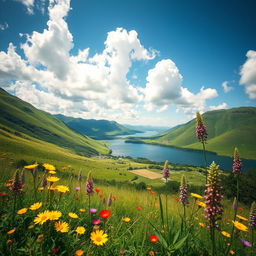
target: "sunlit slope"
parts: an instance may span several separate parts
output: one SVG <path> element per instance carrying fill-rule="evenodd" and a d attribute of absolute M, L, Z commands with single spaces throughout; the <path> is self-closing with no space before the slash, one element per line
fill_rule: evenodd
<path fill-rule="evenodd" d="M 31 105 L 14 96 L 9 94 L 0 88 L 0 129 L 6 129 L 11 128 L 18 137 L 20 132 L 43 141 L 49 142 L 68 149 L 80 155 L 105 154 L 109 152 L 109 149 L 102 144 L 86 136 L 79 134 L 72 130 L 56 118 L 48 113 L 37 109 Z"/>
<path fill-rule="evenodd" d="M 232 155 L 234 147 L 238 147 L 242 157 L 254 159 L 256 158 L 256 107 L 241 107 L 239 108 L 234 108 L 226 110 L 219 110 L 207 112 L 203 115 L 203 119 L 207 127 L 208 135 L 208 141 L 206 146 L 207 150 L 215 152 L 222 155 Z M 196 120 L 194 119 L 189 122 L 174 129 L 170 130 L 144 141 L 146 142 L 157 143 L 187 148 L 201 149 L 202 145 L 198 141 L 195 135 Z"/>

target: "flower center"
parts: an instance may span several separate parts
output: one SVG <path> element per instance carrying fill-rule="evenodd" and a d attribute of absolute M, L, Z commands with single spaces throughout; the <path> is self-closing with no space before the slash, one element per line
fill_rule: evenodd
<path fill-rule="evenodd" d="M 95 240 L 98 242 L 101 242 L 102 238 L 98 236 L 97 236 Z"/>

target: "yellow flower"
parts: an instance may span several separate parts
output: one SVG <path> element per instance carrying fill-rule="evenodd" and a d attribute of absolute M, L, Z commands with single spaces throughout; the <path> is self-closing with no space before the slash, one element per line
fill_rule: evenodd
<path fill-rule="evenodd" d="M 191 196 L 198 199 L 202 199 L 204 198 L 200 195 L 195 193 L 191 193 Z"/>
<path fill-rule="evenodd" d="M 221 230 L 221 234 L 226 237 L 230 238 L 231 236 L 228 232 L 222 231 Z"/>
<path fill-rule="evenodd" d="M 75 253 L 76 256 L 82 256 L 84 253 L 84 251 L 82 250 L 77 250 Z"/>
<path fill-rule="evenodd" d="M 30 225 L 29 224 L 28 229 L 33 229 L 34 227 L 34 225 Z"/>
<path fill-rule="evenodd" d="M 61 179 L 55 176 L 49 176 L 51 177 L 47 177 L 47 181 L 52 182 L 56 182 L 60 180 Z"/>
<path fill-rule="evenodd" d="M 198 226 L 205 227 L 205 224 L 200 222 L 198 224 L 200 225 Z"/>
<path fill-rule="evenodd" d="M 17 214 L 21 215 L 27 212 L 27 208 L 23 208 L 19 210 L 18 209 Z"/>
<path fill-rule="evenodd" d="M 101 246 L 108 241 L 108 237 L 107 239 L 108 235 L 102 230 L 96 230 L 96 231 L 91 233 L 90 238 L 95 245 L 100 246 Z"/>
<path fill-rule="evenodd" d="M 232 255 L 234 255 L 236 253 L 232 250 L 231 250 L 228 252 Z"/>
<path fill-rule="evenodd" d="M 153 187 L 148 187 L 150 186 L 146 187 L 147 190 L 151 190 L 152 188 Z"/>
<path fill-rule="evenodd" d="M 68 215 L 69 215 L 69 217 L 74 219 L 79 218 L 77 214 L 75 213 L 70 212 Z"/>
<path fill-rule="evenodd" d="M 42 206 L 42 202 L 39 202 L 32 204 L 29 209 L 35 211 L 33 210 L 37 210 Z"/>
<path fill-rule="evenodd" d="M 128 217 L 124 217 L 126 218 L 123 218 L 123 221 L 126 223 L 128 223 L 132 220 Z"/>
<path fill-rule="evenodd" d="M 32 164 L 34 165 L 29 165 L 23 167 L 26 169 L 32 170 L 38 166 L 38 164 Z"/>
<path fill-rule="evenodd" d="M 81 235 L 85 233 L 85 228 L 81 226 L 78 226 L 75 231 L 76 231 L 77 234 Z"/>
<path fill-rule="evenodd" d="M 241 220 L 248 221 L 248 219 L 240 215 L 237 215 L 235 216 Z"/>
<path fill-rule="evenodd" d="M 60 232 L 65 233 L 69 231 L 69 227 L 68 223 L 61 221 L 59 221 L 55 223 L 55 227 L 56 231 Z"/>
<path fill-rule="evenodd" d="M 48 187 L 48 190 L 55 191 L 53 190 L 57 190 L 57 186 L 52 185 Z"/>
<path fill-rule="evenodd" d="M 49 212 L 48 216 L 49 220 L 58 220 L 62 215 L 63 214 L 59 211 L 49 211 Z"/>
<path fill-rule="evenodd" d="M 41 225 L 45 223 L 49 218 L 49 211 L 47 210 L 43 212 L 38 214 L 36 218 L 35 216 L 34 222 L 35 224 L 39 224 Z"/>
<path fill-rule="evenodd" d="M 82 212 L 85 212 L 85 209 L 81 209 L 78 211 Z"/>
<path fill-rule="evenodd" d="M 56 169 L 53 165 L 46 163 L 44 164 L 43 165 L 43 166 L 46 170 L 51 171 L 55 171 Z"/>
<path fill-rule="evenodd" d="M 201 207 L 205 208 L 206 206 L 207 205 L 203 202 L 197 200 L 196 203 L 199 207 Z"/>
<path fill-rule="evenodd" d="M 237 221 L 232 221 L 234 225 L 238 230 L 243 231 L 248 231 L 248 227 L 247 227 L 243 224 Z"/>
<path fill-rule="evenodd" d="M 56 174 L 56 171 L 50 171 L 47 173 L 52 174 Z"/>
<path fill-rule="evenodd" d="M 43 191 L 44 189 L 44 187 L 40 187 L 39 186 L 38 191 Z"/>
<path fill-rule="evenodd" d="M 66 186 L 62 185 L 58 185 L 57 188 L 57 189 L 60 193 L 64 193 L 69 192 L 69 188 Z"/>
<path fill-rule="evenodd" d="M 9 235 L 13 234 L 14 233 L 16 229 L 15 228 L 10 230 L 6 233 Z"/>

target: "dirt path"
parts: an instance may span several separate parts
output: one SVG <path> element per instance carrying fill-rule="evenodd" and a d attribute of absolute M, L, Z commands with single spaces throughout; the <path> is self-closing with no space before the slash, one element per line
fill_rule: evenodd
<path fill-rule="evenodd" d="M 151 179 L 157 179 L 162 178 L 162 174 L 161 173 L 157 173 L 152 171 L 150 171 L 146 169 L 139 169 L 131 171 L 130 172 L 141 176 L 144 177 Z"/>

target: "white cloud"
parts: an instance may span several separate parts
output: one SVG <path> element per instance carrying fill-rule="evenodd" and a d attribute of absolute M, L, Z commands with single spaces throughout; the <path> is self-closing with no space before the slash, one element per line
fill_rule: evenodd
<path fill-rule="evenodd" d="M 14 0 L 21 3 L 27 8 L 27 10 L 28 14 L 32 14 L 35 12 L 33 11 L 34 3 L 36 1 L 32 0 Z"/>
<path fill-rule="evenodd" d="M 246 53 L 247 59 L 246 61 L 241 68 L 240 73 L 241 77 L 240 80 L 240 84 L 245 86 L 245 91 L 249 96 L 250 99 L 256 99 L 256 51 L 250 50 Z"/>
<path fill-rule="evenodd" d="M 215 110 L 226 109 L 227 107 L 227 103 L 222 103 L 222 104 L 215 106 L 210 106 L 209 109 L 211 110 Z"/>
<path fill-rule="evenodd" d="M 8 29 L 9 26 L 8 23 L 4 22 L 3 24 L 0 24 L 0 30 L 3 30 L 1 31 Z"/>
<path fill-rule="evenodd" d="M 228 81 L 224 81 L 222 84 L 223 89 L 225 93 L 227 93 L 234 89 L 232 86 L 229 86 L 230 82 Z"/>

